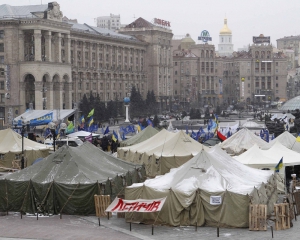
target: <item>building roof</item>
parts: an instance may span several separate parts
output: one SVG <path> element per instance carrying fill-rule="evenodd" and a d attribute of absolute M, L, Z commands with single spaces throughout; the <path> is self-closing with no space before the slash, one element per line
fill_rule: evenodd
<path fill-rule="evenodd" d="M 300 35 L 296 35 L 298 36 L 286 36 L 282 38 L 276 40 L 276 41 L 285 40 L 300 40 Z"/>
<path fill-rule="evenodd" d="M 39 12 L 43 12 L 47 10 L 48 8 L 48 4 L 40 5 L 35 5 L 17 6 L 13 6 L 6 4 L 2 4 L 4 5 L 0 5 L 0 18 L 16 18 L 33 17 L 37 17 L 32 13 Z"/>
<path fill-rule="evenodd" d="M 224 25 L 222 29 L 220 31 L 220 35 L 231 35 L 232 33 L 232 31 L 228 28 L 227 23 L 227 18 L 225 18 L 224 21 Z"/>
<path fill-rule="evenodd" d="M 140 17 L 133 22 L 125 26 L 125 28 L 150 28 L 155 26 L 155 25 Z"/>
<path fill-rule="evenodd" d="M 88 25 L 89 24 L 82 24 L 71 22 L 69 21 L 68 23 L 72 25 L 71 29 L 77 31 L 81 31 L 86 33 L 90 33 L 92 34 L 105 36 L 109 37 L 116 38 L 124 39 L 134 41 L 139 41 L 138 39 L 133 36 L 122 34 L 115 32 L 115 31 L 104 28 L 97 27 Z"/>

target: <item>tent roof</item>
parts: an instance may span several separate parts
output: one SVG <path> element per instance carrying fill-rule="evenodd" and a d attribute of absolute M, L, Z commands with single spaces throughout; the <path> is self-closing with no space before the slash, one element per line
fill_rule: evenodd
<path fill-rule="evenodd" d="M 154 155 L 158 157 L 181 156 L 195 155 L 198 154 L 201 148 L 202 144 L 201 144 L 193 139 L 185 133 L 183 131 L 179 131 L 175 133 L 168 131 L 164 129 L 149 139 L 135 145 L 127 147 L 119 148 L 125 151 L 130 151 L 136 153 L 145 153 L 145 152 L 149 155 Z"/>
<path fill-rule="evenodd" d="M 266 167 L 275 168 L 275 167 L 283 156 L 283 164 L 286 166 L 296 165 L 300 165 L 300 154 L 294 151 L 287 148 L 279 142 L 275 142 L 275 143 L 271 148 L 267 150 L 263 150 L 261 149 L 256 145 L 255 145 L 244 153 L 236 157 L 235 158 L 235 159 L 244 164 L 249 166 L 261 168 Z"/>
<path fill-rule="evenodd" d="M 171 189 L 175 192 L 177 191 L 185 193 L 187 196 L 199 189 L 212 192 L 228 191 L 245 195 L 249 194 L 253 191 L 254 187 L 259 188 L 263 182 L 267 182 L 272 175 L 272 171 L 267 171 L 251 168 L 242 164 L 235 160 L 223 151 L 220 147 L 216 145 L 211 149 L 203 147 L 201 151 L 193 158 L 178 168 L 171 169 L 170 173 L 147 180 L 143 183 L 138 183 L 131 186 L 128 188 L 139 187 L 143 185 L 162 191 L 166 191 Z"/>
<path fill-rule="evenodd" d="M 258 136 L 257 136 L 249 130 L 247 128 L 243 128 L 221 143 L 220 146 L 222 149 L 226 149 L 228 151 L 233 152 L 237 154 L 252 147 L 255 143 L 256 144 L 260 147 L 264 146 L 268 143 L 263 140 Z"/>
<path fill-rule="evenodd" d="M 14 118 L 14 121 L 24 120 L 26 122 L 34 119 L 39 118 L 46 115 L 47 114 L 51 114 L 49 113 L 53 112 L 53 121 L 62 120 L 70 116 L 75 113 L 76 109 L 59 109 L 55 110 L 29 110 L 18 116 L 19 117 Z"/>
<path fill-rule="evenodd" d="M 72 133 L 71 133 L 66 136 L 71 138 L 75 137 L 85 137 L 90 136 L 91 133 L 86 131 L 80 131 Z M 93 138 L 95 136 L 100 136 L 100 134 L 98 134 L 92 133 Z"/>
<path fill-rule="evenodd" d="M 121 146 L 130 146 L 144 141 L 152 137 L 159 132 L 159 131 L 154 128 L 151 126 L 147 126 L 145 129 L 137 134 L 126 140 L 121 142 Z"/>
<path fill-rule="evenodd" d="M 126 174 L 129 170 L 130 172 L 141 165 L 138 165 L 126 162 L 107 154 L 93 145 L 87 142 L 85 142 L 82 146 L 74 147 L 64 146 L 57 151 L 41 161 L 20 171 L 5 176 L 8 179 L 18 181 L 26 181 L 31 179 L 32 181 L 40 183 L 47 183 L 53 181 L 53 180 L 60 183 L 71 184 L 78 184 L 76 183 L 86 184 L 98 182 L 102 183 L 106 182 L 108 178 L 110 179 L 120 175 Z"/>
<path fill-rule="evenodd" d="M 5 154 L 3 153 L 12 152 L 21 152 L 22 150 L 22 136 L 11 129 L 9 128 L 4 130 L 0 130 L 0 153 Z M 46 145 L 35 142 L 24 137 L 24 151 L 29 150 L 43 150 L 51 148 L 51 146 Z"/>
<path fill-rule="evenodd" d="M 300 153 L 300 142 L 297 142 L 295 137 L 290 133 L 287 131 L 286 131 L 282 133 L 266 145 L 261 148 L 264 149 L 268 149 L 272 147 L 277 142 L 281 143 L 283 145 L 289 149 L 290 149 L 296 152 Z"/>

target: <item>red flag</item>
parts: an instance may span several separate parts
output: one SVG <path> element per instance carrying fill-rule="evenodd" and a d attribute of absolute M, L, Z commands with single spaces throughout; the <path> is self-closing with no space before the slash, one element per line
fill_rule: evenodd
<path fill-rule="evenodd" d="M 222 142 L 227 139 L 226 136 L 225 136 L 220 132 L 217 130 L 217 135 L 218 139 Z"/>

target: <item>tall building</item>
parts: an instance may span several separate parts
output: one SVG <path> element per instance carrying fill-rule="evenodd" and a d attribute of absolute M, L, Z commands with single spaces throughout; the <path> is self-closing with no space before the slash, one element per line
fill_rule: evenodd
<path fill-rule="evenodd" d="M 274 53 L 273 48 L 271 44 L 252 44 L 249 49 L 249 51 L 235 52 L 232 57 L 223 58 L 223 62 L 224 70 L 223 75 L 224 89 L 224 101 L 228 104 L 235 104 L 239 103 L 261 105 L 266 105 L 273 101 L 287 101 L 287 58 L 282 52 Z"/>
<path fill-rule="evenodd" d="M 227 23 L 227 18 L 225 18 L 224 21 L 224 25 L 222 29 L 220 31 L 219 36 L 218 53 L 219 56 L 231 56 L 233 52 L 232 34 L 232 31 L 228 28 Z"/>
<path fill-rule="evenodd" d="M 112 30 L 117 30 L 121 28 L 121 24 L 120 15 L 109 14 L 111 15 L 109 16 L 101 16 L 96 18 L 97 26 L 97 27 L 104 28 Z"/>
<path fill-rule="evenodd" d="M 281 52 L 273 52 L 273 48 L 271 44 L 252 44 L 247 51 L 235 52 L 230 56 L 222 57 L 216 56 L 215 46 L 207 44 L 195 44 L 194 40 L 188 34 L 181 41 L 173 51 L 174 70 L 173 71 L 173 94 L 179 108 L 200 107 L 207 105 L 233 105 L 237 104 L 248 105 L 266 105 L 273 101 L 283 101 L 287 100 L 287 57 Z"/>
<path fill-rule="evenodd" d="M 206 105 L 211 105 L 215 106 L 219 105 L 223 102 L 222 97 L 222 59 L 217 57 L 215 53 L 215 46 L 206 43 L 202 44 L 195 44 L 195 42 L 188 33 L 181 41 L 181 43 L 178 48 L 173 50 L 173 58 L 174 64 L 173 77 L 174 81 L 173 86 L 173 94 L 178 108 L 182 107 L 187 110 L 191 107 L 202 107 Z"/>
<path fill-rule="evenodd" d="M 158 96 L 158 100 L 160 103 L 160 109 L 171 109 L 172 95 L 173 88 L 172 84 L 173 62 L 173 56 L 171 52 L 171 41 L 173 36 L 172 31 L 168 28 L 164 28 L 155 24 L 149 22 L 142 18 L 138 18 L 132 23 L 119 30 L 119 34 L 120 33 L 133 36 L 138 39 L 143 43 L 147 43 L 145 47 L 145 50 L 147 54 L 144 59 L 147 67 L 147 79 L 148 89 L 154 90 L 154 93 Z"/>
<path fill-rule="evenodd" d="M 129 95 L 133 85 L 145 98 L 148 90 L 153 90 L 158 99 L 167 99 L 172 91 L 171 79 L 172 73 L 172 56 L 170 51 L 171 45 L 170 41 L 173 35 L 171 30 L 153 24 L 141 18 L 130 24 L 118 33 L 108 29 L 90 26 L 86 24 L 80 24 L 75 21 L 62 21 L 63 14 L 57 1 L 42 5 L 18 6 L 0 5 L 0 126 L 11 121 L 13 117 L 22 113 L 32 104 L 35 109 L 68 109 L 79 103 L 85 93 L 88 98 L 91 92 L 95 97 L 99 94 L 101 101 L 120 100 Z"/>
<path fill-rule="evenodd" d="M 280 50 L 293 50 L 294 52 L 294 61 L 292 64 L 293 67 L 291 68 L 297 68 L 300 66 L 299 59 L 300 52 L 299 51 L 300 39 L 300 35 L 296 36 L 286 36 L 282 38 L 276 40 L 277 42 L 277 48 Z"/>

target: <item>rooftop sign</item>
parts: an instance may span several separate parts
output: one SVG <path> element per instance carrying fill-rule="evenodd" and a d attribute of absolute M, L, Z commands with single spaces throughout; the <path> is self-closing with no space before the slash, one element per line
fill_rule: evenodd
<path fill-rule="evenodd" d="M 154 24 L 165 27 L 171 27 L 170 22 L 168 21 L 157 18 L 154 18 Z"/>
<path fill-rule="evenodd" d="M 261 36 L 257 37 L 253 37 L 253 43 L 257 44 L 264 43 L 270 43 L 270 36 L 268 37 Z"/>
<path fill-rule="evenodd" d="M 198 40 L 201 40 L 206 43 L 206 42 L 211 41 L 212 41 L 212 37 L 211 39 L 209 32 L 207 30 L 203 30 L 198 38 Z"/>

